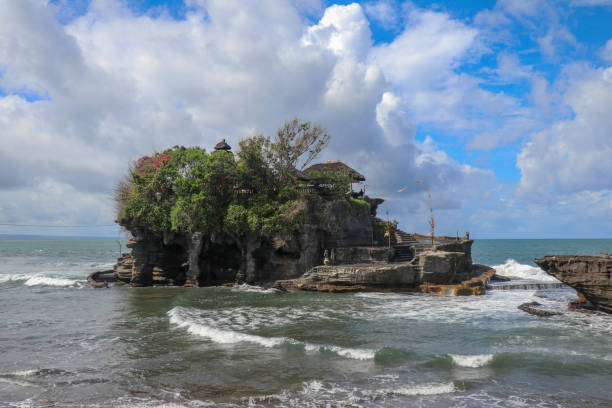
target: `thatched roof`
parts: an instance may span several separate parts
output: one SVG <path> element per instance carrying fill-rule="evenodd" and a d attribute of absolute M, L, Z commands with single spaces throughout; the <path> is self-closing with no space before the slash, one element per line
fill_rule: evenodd
<path fill-rule="evenodd" d="M 215 145 L 215 151 L 223 150 L 230 151 L 231 149 L 231 147 L 226 143 L 225 139 L 222 139 L 220 142 Z"/>
<path fill-rule="evenodd" d="M 349 176 L 356 182 L 365 181 L 365 176 L 355 170 L 342 162 L 338 161 L 333 162 L 329 161 L 326 163 L 318 163 L 311 166 L 304 170 L 303 173 L 307 176 L 314 171 L 332 171 L 339 172 L 345 174 Z"/>

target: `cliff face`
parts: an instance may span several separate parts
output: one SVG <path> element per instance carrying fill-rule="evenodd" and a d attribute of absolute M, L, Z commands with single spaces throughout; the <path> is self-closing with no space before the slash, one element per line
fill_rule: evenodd
<path fill-rule="evenodd" d="M 600 256 L 592 255 L 564 255 L 562 256 L 547 256 L 543 258 L 535 259 L 535 263 L 539 265 L 546 272 L 575 289 L 594 305 L 603 311 L 612 314 L 612 257 L 605 255 Z"/>
<path fill-rule="evenodd" d="M 121 225 L 131 233 L 134 238 L 127 244 L 132 250 L 132 256 L 121 259 L 115 267 L 115 275 L 122 281 L 137 286 L 157 284 L 202 286 L 237 281 L 252 283 L 272 282 L 281 279 L 290 279 L 298 277 L 314 266 L 322 263 L 324 251 L 342 247 L 369 246 L 372 240 L 372 227 L 370 213 L 346 200 L 328 201 L 318 198 L 304 202 L 304 221 L 287 237 L 250 233 L 238 236 L 234 234 L 197 232 L 192 234 L 152 231 L 132 220 L 122 220 Z"/>

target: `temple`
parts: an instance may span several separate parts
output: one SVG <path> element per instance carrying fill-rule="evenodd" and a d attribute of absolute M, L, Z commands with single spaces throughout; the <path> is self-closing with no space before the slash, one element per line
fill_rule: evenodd
<path fill-rule="evenodd" d="M 305 190 L 314 194 L 303 194 L 295 204 L 295 211 L 300 211 L 300 223 L 295 225 L 288 236 L 271 233 L 207 231 L 178 232 L 152 230 L 137 219 L 125 218 L 118 221 L 133 237 L 126 245 L 133 250 L 119 259 L 113 273 L 118 281 L 135 286 L 162 285 L 200 286 L 236 283 L 262 284 L 290 290 L 344 291 L 349 290 L 408 290 L 442 294 L 483 294 L 486 281 L 495 272 L 489 268 L 472 264 L 471 251 L 472 241 L 467 237 L 434 237 L 408 233 L 399 229 L 397 223 L 376 217 L 377 207 L 385 200 L 366 196 L 364 189 L 365 176 L 341 161 L 314 164 L 297 174 L 297 180 Z M 315 179 L 326 172 L 348 176 L 349 184 L 333 197 L 325 194 L 325 186 L 317 185 Z M 222 151 L 231 152 L 231 147 L 223 140 L 216 145 L 213 153 Z M 354 183 L 361 187 L 359 192 L 352 191 Z M 236 192 L 243 192 L 238 185 Z"/>

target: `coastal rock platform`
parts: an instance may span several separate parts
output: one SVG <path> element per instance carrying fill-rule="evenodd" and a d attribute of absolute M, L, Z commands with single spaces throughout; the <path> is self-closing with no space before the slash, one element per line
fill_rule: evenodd
<path fill-rule="evenodd" d="M 566 255 L 548 256 L 541 258 L 535 259 L 535 263 L 548 273 L 574 289 L 587 300 L 600 310 L 608 313 L 612 313 L 612 256 L 605 254 L 603 255 Z"/>
<path fill-rule="evenodd" d="M 469 265 L 470 269 L 468 273 L 469 279 L 458 281 L 455 277 L 466 277 L 465 265 L 457 261 L 458 254 L 450 252 L 431 251 L 410 262 L 375 264 L 356 264 L 315 266 L 301 277 L 296 279 L 275 281 L 273 287 L 280 289 L 298 291 L 341 292 L 376 291 L 413 291 L 438 295 L 451 295 L 460 296 L 484 294 L 488 280 L 495 274 L 495 270 L 483 265 Z M 459 270 L 448 265 L 461 266 Z"/>

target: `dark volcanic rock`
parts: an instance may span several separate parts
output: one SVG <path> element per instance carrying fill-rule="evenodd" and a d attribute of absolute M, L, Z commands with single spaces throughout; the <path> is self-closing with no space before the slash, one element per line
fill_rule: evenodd
<path fill-rule="evenodd" d="M 370 245 L 372 241 L 372 229 L 371 214 L 343 199 L 327 201 L 319 196 L 300 202 L 304 221 L 288 236 L 283 237 L 252 233 L 242 234 L 197 232 L 192 234 L 153 231 L 132 219 L 119 220 L 120 224 L 132 234 L 133 239 L 127 245 L 132 249 L 131 258 L 123 256 L 115 267 L 116 278 L 135 286 L 170 285 L 203 286 L 235 282 L 237 278 L 250 284 L 297 278 L 313 267 L 322 264 L 324 251 L 334 249 L 338 260 L 342 263 L 353 257 L 359 257 L 364 261 L 387 261 L 392 254 L 389 249 L 353 249 Z"/>
<path fill-rule="evenodd" d="M 545 271 L 556 278 L 575 289 L 580 293 L 589 301 L 598 308 L 607 313 L 612 313 L 612 257 L 605 255 L 600 256 L 594 255 L 564 255 L 560 256 L 547 256 L 534 261 Z"/>
<path fill-rule="evenodd" d="M 536 316 L 543 317 L 548 317 L 556 315 L 561 315 L 561 313 L 544 310 L 538 307 L 542 305 L 537 302 L 530 302 L 528 303 L 524 303 L 518 306 L 517 308 L 525 312 Z"/>

